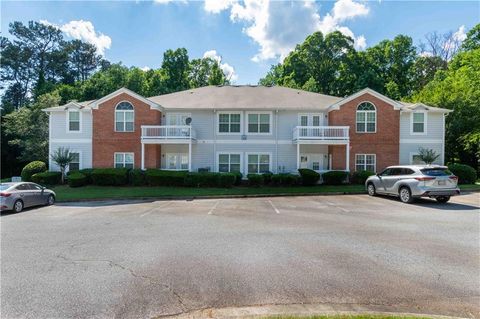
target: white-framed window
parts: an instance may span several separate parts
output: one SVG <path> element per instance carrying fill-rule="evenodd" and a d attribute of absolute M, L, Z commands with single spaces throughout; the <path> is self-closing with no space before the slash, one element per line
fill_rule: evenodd
<path fill-rule="evenodd" d="M 423 111 L 419 111 L 411 113 L 411 134 L 416 135 L 422 135 L 426 134 L 427 113 Z"/>
<path fill-rule="evenodd" d="M 80 132 L 81 130 L 81 116 L 80 111 L 76 110 L 68 110 L 67 116 L 68 114 L 67 122 L 68 120 L 67 127 L 67 131 L 70 132 Z"/>
<path fill-rule="evenodd" d="M 218 153 L 218 172 L 241 172 L 241 157 L 242 159 L 241 153 Z"/>
<path fill-rule="evenodd" d="M 376 172 L 376 154 L 356 154 L 355 157 L 356 161 L 355 166 L 355 170 L 358 171 L 367 171 Z"/>
<path fill-rule="evenodd" d="M 248 153 L 246 154 L 247 158 L 247 174 L 259 174 L 263 173 L 270 172 L 271 168 L 271 154 L 269 153 Z"/>
<path fill-rule="evenodd" d="M 418 153 L 410 153 L 410 164 L 413 165 L 421 165 L 426 163 L 423 161 Z"/>
<path fill-rule="evenodd" d="M 189 158 L 187 153 L 166 153 L 165 156 L 166 161 L 165 162 L 166 169 L 171 170 L 188 170 L 189 166 L 188 162 Z"/>
<path fill-rule="evenodd" d="M 246 117 L 247 115 L 247 134 L 271 134 L 272 124 L 272 112 L 247 112 Z"/>
<path fill-rule="evenodd" d="M 69 164 L 68 169 L 70 171 L 80 170 L 81 168 L 80 160 L 81 158 L 81 154 L 78 152 L 71 152 L 69 153 L 73 155 L 73 161 Z"/>
<path fill-rule="evenodd" d="M 115 131 L 120 132 L 134 132 L 134 109 L 132 103 L 125 101 L 123 101 L 116 105 L 115 112 Z"/>
<path fill-rule="evenodd" d="M 362 102 L 357 106 L 356 115 L 356 133 L 376 133 L 376 109 L 374 105 L 370 102 Z"/>
<path fill-rule="evenodd" d="M 133 152 L 123 153 L 118 152 L 114 153 L 114 167 L 117 168 L 134 168 L 134 154 Z"/>
<path fill-rule="evenodd" d="M 217 134 L 241 134 L 241 128 L 242 112 L 219 112 L 217 116 L 218 121 Z"/>
<path fill-rule="evenodd" d="M 302 113 L 298 115 L 298 125 L 301 126 L 321 126 L 323 122 L 322 120 L 324 116 L 323 114 L 319 113 Z"/>

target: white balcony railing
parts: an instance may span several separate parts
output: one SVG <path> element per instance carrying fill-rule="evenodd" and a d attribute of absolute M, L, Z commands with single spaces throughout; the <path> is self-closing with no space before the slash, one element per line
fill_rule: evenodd
<path fill-rule="evenodd" d="M 195 130 L 191 126 L 185 125 L 158 125 L 160 126 L 153 125 L 141 126 L 142 132 L 142 139 L 196 139 Z"/>
<path fill-rule="evenodd" d="M 342 140 L 346 141 L 349 140 L 349 126 L 298 126 L 293 129 L 293 140 Z"/>

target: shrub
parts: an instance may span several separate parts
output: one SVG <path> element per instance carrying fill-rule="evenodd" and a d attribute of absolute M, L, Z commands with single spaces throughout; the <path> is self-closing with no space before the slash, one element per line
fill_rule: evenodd
<path fill-rule="evenodd" d="M 266 185 L 267 185 L 271 184 L 272 180 L 273 173 L 271 172 L 266 172 L 262 174 L 263 176 L 263 181 L 264 179 L 263 183 Z"/>
<path fill-rule="evenodd" d="M 477 178 L 477 174 L 474 168 L 468 165 L 462 164 L 451 164 L 447 166 L 451 172 L 459 178 L 459 184 L 472 184 L 476 182 Z"/>
<path fill-rule="evenodd" d="M 249 174 L 247 175 L 248 181 L 250 186 L 254 186 L 257 187 L 262 185 L 264 181 L 264 179 L 263 175 L 257 174 Z"/>
<path fill-rule="evenodd" d="M 322 174 L 323 183 L 327 185 L 340 185 L 347 181 L 346 180 L 348 176 L 348 172 L 342 171 L 330 171 Z"/>
<path fill-rule="evenodd" d="M 71 174 L 79 172 L 86 176 L 87 180 L 87 184 L 91 184 L 93 183 L 92 179 L 92 175 L 93 169 L 91 168 L 85 168 L 87 169 L 83 169 L 76 171 L 71 171 L 67 172 L 67 180 Z"/>
<path fill-rule="evenodd" d="M 239 185 L 241 184 L 243 175 L 241 172 L 233 172 L 231 173 L 235 175 L 235 182 L 234 184 L 238 186 Z"/>
<path fill-rule="evenodd" d="M 29 163 L 22 169 L 21 174 L 22 181 L 31 181 L 31 178 L 33 174 L 39 173 L 47 171 L 47 167 L 45 163 L 41 161 L 33 161 Z"/>
<path fill-rule="evenodd" d="M 92 176 L 92 180 L 93 184 L 98 185 L 107 186 L 115 186 L 126 185 L 128 182 L 128 173 L 129 169 L 125 168 L 101 168 L 97 169 L 93 169 L 91 176 Z"/>
<path fill-rule="evenodd" d="M 84 186 L 88 184 L 88 178 L 85 174 L 81 173 L 78 171 L 69 173 L 67 181 L 69 186 L 72 187 L 79 187 Z"/>
<path fill-rule="evenodd" d="M 61 172 L 52 172 L 46 171 L 48 172 L 44 172 L 33 174 L 31 177 L 31 181 L 32 181 L 39 184 L 46 185 L 55 185 L 60 184 L 61 180 Z"/>
<path fill-rule="evenodd" d="M 357 171 L 352 174 L 352 180 L 351 178 L 352 183 L 357 184 L 365 184 L 366 181 L 369 176 L 375 175 L 375 173 L 371 171 L 361 170 L 363 171 Z"/>
<path fill-rule="evenodd" d="M 299 178 L 299 176 L 292 174 L 284 173 L 280 173 L 282 174 L 273 174 L 271 180 L 273 185 L 278 186 L 292 186 L 298 184 Z"/>
<path fill-rule="evenodd" d="M 306 186 L 312 186 L 317 184 L 320 179 L 320 174 L 310 169 L 298 169 L 299 172 L 301 177 L 302 184 Z"/>
<path fill-rule="evenodd" d="M 170 171 L 154 169 L 146 169 L 145 175 L 146 183 L 151 186 L 184 186 L 184 181 L 188 173 L 187 171 Z"/>
<path fill-rule="evenodd" d="M 231 173 L 220 173 L 219 175 L 218 182 L 218 186 L 221 187 L 226 188 L 230 188 L 235 184 L 237 177 L 235 174 Z"/>
<path fill-rule="evenodd" d="M 198 173 L 192 172 L 194 173 L 188 173 L 185 178 L 185 183 L 184 181 L 185 186 L 196 187 L 216 187 L 219 185 L 219 181 L 218 181 L 220 173 L 208 172 L 204 172 Z"/>
<path fill-rule="evenodd" d="M 138 169 L 133 169 L 129 171 L 129 183 L 134 186 L 142 186 L 146 184 L 145 172 L 140 169 L 136 168 Z"/>

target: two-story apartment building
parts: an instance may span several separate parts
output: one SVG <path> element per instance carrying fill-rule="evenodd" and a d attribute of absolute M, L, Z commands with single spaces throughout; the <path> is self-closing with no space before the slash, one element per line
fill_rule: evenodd
<path fill-rule="evenodd" d="M 198 171 L 203 169 L 218 172 L 239 171 L 245 174 L 267 172 L 296 172 L 298 168 L 309 168 L 317 171 L 336 170 L 364 170 L 379 171 L 388 165 L 418 163 L 418 147 L 434 149 L 440 156 L 436 162 L 443 164 L 444 150 L 445 116 L 451 111 L 422 104 L 411 104 L 392 100 L 370 89 L 365 89 L 345 98 L 330 96 L 283 87 L 249 86 L 227 86 L 210 86 L 147 98 L 123 88 L 97 100 L 80 102 L 71 102 L 66 105 L 45 109 L 49 116 L 49 141 L 50 155 L 57 147 L 68 147 L 76 158 L 70 169 L 106 167 L 127 167 Z M 51 160 L 50 169 L 58 169 Z"/>

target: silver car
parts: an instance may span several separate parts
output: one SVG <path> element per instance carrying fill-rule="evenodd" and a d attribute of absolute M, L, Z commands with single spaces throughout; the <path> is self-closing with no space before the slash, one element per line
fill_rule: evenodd
<path fill-rule="evenodd" d="M 457 185 L 458 181 L 458 177 L 452 174 L 446 166 L 430 165 L 410 165 L 406 166 L 391 166 L 386 168 L 383 172 L 369 177 L 366 181 L 365 186 L 369 195 L 373 196 L 377 194 L 382 194 L 398 196 L 403 203 L 412 203 L 416 198 L 425 197 L 435 198 L 438 202 L 443 203 L 449 202 L 450 196 L 459 195 L 460 191 Z"/>
<path fill-rule="evenodd" d="M 56 195 L 53 191 L 34 183 L 26 182 L 19 182 L 15 183 L 0 183 L 0 211 L 10 210 L 16 213 L 22 212 L 23 208 L 41 205 L 50 205 L 54 204 Z"/>

